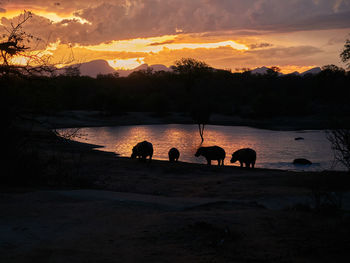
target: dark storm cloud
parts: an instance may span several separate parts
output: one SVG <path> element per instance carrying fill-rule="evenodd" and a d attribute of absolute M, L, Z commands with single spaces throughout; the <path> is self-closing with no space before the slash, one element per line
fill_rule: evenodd
<path fill-rule="evenodd" d="M 154 0 L 131 0 L 97 1 L 86 0 L 82 1 L 72 0 L 68 1 L 64 0 L 55 2 L 39 0 L 17 1 L 8 1 L 13 4 L 40 7 L 44 10 L 58 13 L 70 11 L 74 13 L 76 17 L 81 18 L 89 22 L 84 24 L 74 19 L 65 20 L 59 23 L 49 23 L 38 18 L 31 22 L 33 28 L 65 43 L 78 43 L 83 45 L 96 44 L 109 41 L 174 34 L 180 33 L 200 33 L 232 30 L 250 32 L 267 30 L 274 32 L 290 32 L 304 30 L 317 30 L 350 27 L 350 0 L 292 0 L 288 1 L 274 0 L 239 0 L 235 1 L 221 0 L 170 0 L 166 1 Z"/>
<path fill-rule="evenodd" d="M 158 46 L 162 45 L 171 44 L 175 42 L 174 40 L 167 40 L 169 41 L 157 42 L 155 42 L 148 45 L 150 46 Z"/>

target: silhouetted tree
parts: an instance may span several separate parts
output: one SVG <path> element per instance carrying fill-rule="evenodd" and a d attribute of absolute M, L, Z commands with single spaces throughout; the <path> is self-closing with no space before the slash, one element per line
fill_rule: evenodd
<path fill-rule="evenodd" d="M 41 39 L 34 36 L 28 33 L 23 30 L 23 25 L 32 17 L 32 13 L 29 11 L 24 11 L 24 13 L 19 16 L 17 25 L 11 22 L 10 27 L 4 27 L 5 33 L 0 36 L 0 76 L 9 74 L 24 75 L 42 74 L 46 72 L 52 73 L 54 71 L 53 67 L 48 65 L 48 56 L 41 55 L 28 52 L 30 50 L 30 46 L 31 42 L 36 41 L 41 41 Z M 19 65 L 12 62 L 12 59 L 17 56 L 23 56 L 26 60 L 26 65 Z"/>
<path fill-rule="evenodd" d="M 119 78 L 119 73 L 117 72 L 113 72 L 115 73 L 103 74 L 97 74 L 96 79 L 115 79 Z"/>
<path fill-rule="evenodd" d="M 64 69 L 64 74 L 65 76 L 74 77 L 80 76 L 81 72 L 80 71 L 79 65 L 72 65 L 70 66 L 69 66 L 65 68 Z"/>
<path fill-rule="evenodd" d="M 278 66 L 273 66 L 269 68 L 266 73 L 267 73 L 268 76 L 277 77 L 279 74 L 281 70 Z"/>
<path fill-rule="evenodd" d="M 194 74 L 212 72 L 213 69 L 207 64 L 205 62 L 201 61 L 191 58 L 183 58 L 174 62 L 175 65 L 171 67 L 175 72 L 182 74 Z"/>
<path fill-rule="evenodd" d="M 128 78 L 138 78 L 151 77 L 154 73 L 154 71 L 152 67 L 148 67 L 147 69 L 142 69 L 137 71 L 133 71 L 133 72 L 129 74 Z"/>
<path fill-rule="evenodd" d="M 343 77 L 345 74 L 345 70 L 342 68 L 332 64 L 328 65 L 322 66 L 322 70 L 319 74 L 319 76 L 326 80 L 333 80 L 339 77 Z"/>
<path fill-rule="evenodd" d="M 340 57 L 343 62 L 347 64 L 347 68 L 350 69 L 350 39 L 347 39 L 344 45 L 343 51 L 341 52 Z"/>
<path fill-rule="evenodd" d="M 175 65 L 171 66 L 171 67 L 175 73 L 182 75 L 185 79 L 186 83 L 186 87 L 189 91 L 195 84 L 196 79 L 204 76 L 209 74 L 213 72 L 213 68 L 204 62 L 191 58 L 183 58 L 174 62 Z"/>
<path fill-rule="evenodd" d="M 21 21 L 16 25 L 11 24 L 11 28 L 5 28 L 6 33 L 2 35 L 0 46 L 0 53 L 1 55 L 0 60 L 1 66 L 0 64 L 1 69 L 0 74 L 8 74 L 14 72 L 16 72 L 17 68 L 11 64 L 11 59 L 16 56 L 20 55 L 29 48 L 24 44 L 25 40 L 30 40 L 28 39 L 34 38 L 30 35 L 29 35 L 23 31 L 22 27 L 25 22 L 32 17 L 31 13 L 25 11 L 21 17 Z"/>
<path fill-rule="evenodd" d="M 195 108 L 193 108 L 191 113 L 192 117 L 192 118 L 198 126 L 199 132 L 201 138 L 202 144 L 204 140 L 204 133 L 205 125 L 209 123 L 211 112 L 210 108 L 208 104 L 201 102 L 203 103 L 197 103 L 195 106 Z"/>
<path fill-rule="evenodd" d="M 323 74 L 325 73 L 332 74 L 344 74 L 345 72 L 345 70 L 344 69 L 333 64 L 329 64 L 331 65 L 325 65 L 321 67 Z"/>
<path fill-rule="evenodd" d="M 333 64 L 329 64 L 331 65 L 326 65 L 322 66 L 322 71 L 334 72 L 338 72 L 345 73 L 345 70 L 344 69 Z"/>
<path fill-rule="evenodd" d="M 28 47 L 24 45 L 24 41 L 29 39 L 33 37 L 25 32 L 23 31 L 22 26 L 26 21 L 32 17 L 32 16 L 31 12 L 27 12 L 25 11 L 21 18 L 21 20 L 17 25 L 13 25 L 13 23 L 11 23 L 11 28 L 5 30 L 9 33 L 3 35 L 2 38 L 2 42 L 0 43 L 1 59 L 2 64 L 7 65 L 11 64 L 10 63 L 9 59 L 20 54 L 24 51 L 28 49 Z"/>

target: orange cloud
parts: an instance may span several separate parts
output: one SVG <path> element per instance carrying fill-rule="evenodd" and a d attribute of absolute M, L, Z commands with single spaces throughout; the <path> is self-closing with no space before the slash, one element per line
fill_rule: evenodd
<path fill-rule="evenodd" d="M 222 68 L 254 67 L 278 65 L 287 72 L 315 65 L 339 64 L 339 52 L 350 29 L 350 1 L 328 0 L 306 1 L 255 0 L 219 1 L 198 0 L 194 1 L 180 0 L 157 1 L 153 0 L 67 0 L 54 1 L 39 0 L 18 0 L 14 1 L 4 1 L 0 9 L 1 25 L 10 26 L 11 22 L 16 23 L 17 16 L 24 8 L 33 11 L 35 15 L 24 27 L 25 31 L 44 40 L 33 49 L 44 50 L 47 43 L 56 43 L 48 49 L 54 62 L 71 61 L 73 57 L 76 62 L 84 62 L 96 59 L 104 59 L 116 67 L 132 67 L 143 61 L 149 64 L 164 64 L 168 66 L 181 57 L 191 57 L 203 60 L 215 67 Z M 0 25 L 0 34 L 4 32 Z"/>

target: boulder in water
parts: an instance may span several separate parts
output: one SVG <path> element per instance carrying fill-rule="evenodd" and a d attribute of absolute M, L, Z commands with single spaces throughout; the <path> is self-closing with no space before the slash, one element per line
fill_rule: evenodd
<path fill-rule="evenodd" d="M 303 158 L 296 158 L 298 159 L 294 159 L 293 164 L 306 165 L 310 165 L 313 163 L 307 159 Z"/>

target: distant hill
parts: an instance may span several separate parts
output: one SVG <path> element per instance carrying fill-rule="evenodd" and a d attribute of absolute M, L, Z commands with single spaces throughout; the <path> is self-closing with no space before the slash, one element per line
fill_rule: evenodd
<path fill-rule="evenodd" d="M 270 68 L 268 68 L 264 66 L 262 67 L 260 67 L 255 69 L 250 72 L 253 74 L 260 74 L 262 75 L 266 74 L 269 69 Z"/>
<path fill-rule="evenodd" d="M 119 73 L 119 76 L 124 77 L 128 76 L 130 74 L 135 71 L 144 70 L 148 70 L 146 69 L 151 68 L 155 71 L 171 71 L 171 69 L 161 64 L 157 64 L 153 65 L 143 64 L 133 69 L 127 70 L 116 70 L 109 65 L 107 61 L 103 60 L 94 60 L 89 62 L 78 64 L 72 65 L 70 66 L 75 66 L 79 67 L 81 76 L 89 76 L 95 78 L 99 74 L 104 74 L 104 75 L 108 74 Z M 64 67 L 63 69 L 60 69 L 56 72 L 59 74 L 64 74 L 64 69 L 68 67 Z"/>
<path fill-rule="evenodd" d="M 312 74 L 314 75 L 320 73 L 322 71 L 320 67 L 317 67 L 313 68 L 302 73 L 300 75 L 304 76 L 304 75 L 308 74 Z"/>
<path fill-rule="evenodd" d="M 86 63 L 82 63 L 79 68 L 82 76 L 86 76 L 95 77 L 99 74 L 109 74 L 114 73 L 117 71 L 109 65 L 107 61 L 103 60 L 94 60 Z"/>
<path fill-rule="evenodd" d="M 74 66 L 79 66 L 80 72 L 82 76 L 86 76 L 95 77 L 99 74 L 112 74 L 116 72 L 119 73 L 119 76 L 124 77 L 128 76 L 130 74 L 135 71 L 144 70 L 151 68 L 155 71 L 172 71 L 172 69 L 164 65 L 160 64 L 149 65 L 145 63 L 133 69 L 125 70 L 116 70 L 109 65 L 107 61 L 103 60 L 94 60 L 89 62 L 73 65 Z M 291 73 L 285 75 L 298 75 L 303 76 L 307 74 L 317 74 L 321 72 L 321 67 L 316 67 L 311 69 L 304 72 L 300 73 L 296 71 Z M 258 74 L 265 75 L 270 68 L 264 66 L 262 67 L 258 67 L 251 71 L 252 74 Z M 63 73 L 63 69 L 59 69 L 59 73 Z M 281 76 L 285 74 L 280 73 Z"/>
<path fill-rule="evenodd" d="M 95 78 L 99 74 L 109 74 L 114 73 L 117 71 L 115 69 L 110 66 L 109 65 L 107 61 L 103 60 L 94 60 L 84 63 L 76 64 L 57 69 L 56 73 L 59 74 L 65 74 L 65 69 L 71 67 L 78 67 L 80 71 L 80 75 L 83 76 L 89 76 Z"/>
<path fill-rule="evenodd" d="M 291 73 L 287 74 L 280 73 L 280 75 L 298 75 L 303 76 L 307 74 L 317 74 L 321 72 L 322 71 L 320 67 L 317 67 L 313 68 L 304 72 L 300 73 L 296 71 Z M 259 74 L 263 75 L 268 73 L 266 72 L 270 69 L 269 68 L 264 66 L 255 69 L 250 72 L 253 74 Z"/>
<path fill-rule="evenodd" d="M 289 76 L 298 76 L 301 74 L 297 71 L 294 71 L 294 72 L 286 74 L 284 75 Z"/>
<path fill-rule="evenodd" d="M 152 68 L 154 72 L 155 71 L 170 71 L 172 70 L 164 65 L 160 64 L 149 65 L 147 64 L 143 64 L 133 69 L 127 70 L 117 70 L 117 71 L 121 77 L 125 77 L 132 73 L 132 72 L 142 70 L 147 70 L 148 68 Z"/>
<path fill-rule="evenodd" d="M 118 72 L 120 77 L 126 77 L 130 74 L 135 71 L 144 70 L 146 70 L 148 66 L 148 64 L 143 64 L 133 69 L 127 70 L 116 70 L 116 72 Z"/>

